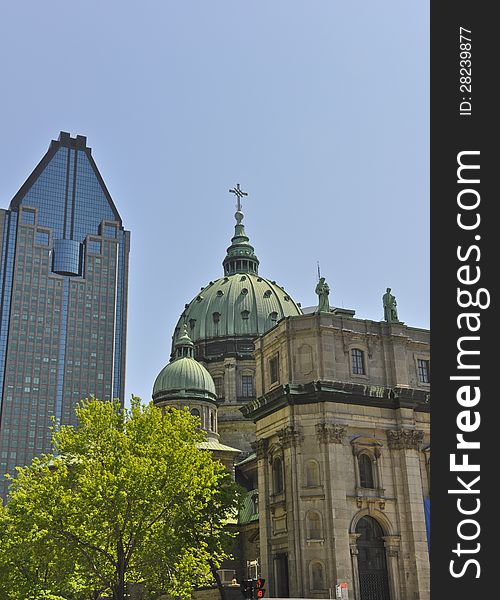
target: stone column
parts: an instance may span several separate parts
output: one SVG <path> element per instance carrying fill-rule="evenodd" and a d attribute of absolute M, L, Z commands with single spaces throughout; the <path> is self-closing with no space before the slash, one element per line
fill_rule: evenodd
<path fill-rule="evenodd" d="M 406 577 L 403 578 L 405 589 L 404 597 L 413 600 L 428 600 L 430 595 L 430 581 L 429 560 L 424 509 L 422 484 L 418 451 L 423 438 L 423 432 L 415 429 L 396 429 L 387 431 L 388 445 L 391 451 L 394 477 L 397 493 L 397 508 L 399 516 L 402 549 L 406 558 L 405 565 Z"/>
<path fill-rule="evenodd" d="M 399 556 L 400 536 L 383 536 L 384 544 L 386 552 L 386 559 L 387 565 L 390 596 L 391 600 L 400 600 L 401 598 L 399 574 Z"/>
<path fill-rule="evenodd" d="M 352 574 L 352 580 L 353 600 L 361 600 L 359 578 L 358 555 L 357 541 L 361 534 L 353 533 L 349 533 L 349 542 L 351 558 Z"/>
<path fill-rule="evenodd" d="M 271 582 L 274 578 L 271 548 L 271 536 L 270 509 L 269 505 L 270 499 L 269 471 L 267 458 L 268 456 L 268 439 L 262 439 L 252 443 L 252 448 L 256 454 L 257 459 L 258 471 L 259 501 L 259 533 L 260 559 L 261 575 Z M 244 566 L 246 571 L 246 564 Z"/>
<path fill-rule="evenodd" d="M 352 587 L 352 575 L 349 554 L 349 534 L 350 516 L 347 504 L 346 479 L 345 474 L 349 471 L 346 462 L 347 455 L 344 443 L 347 426 L 339 424 L 322 422 L 316 425 L 316 431 L 319 442 L 323 445 L 326 458 L 327 476 L 328 483 L 327 492 L 327 507 L 329 512 L 326 516 L 330 540 L 329 544 L 333 555 L 333 575 L 330 575 L 329 587 L 335 588 L 336 583 L 346 582 Z"/>
<path fill-rule="evenodd" d="M 289 591 L 292 596 L 304 597 L 307 573 L 302 549 L 304 545 L 303 536 L 303 526 L 299 493 L 299 485 L 297 479 L 297 471 L 301 468 L 297 460 L 297 446 L 301 444 L 302 435 L 296 425 L 288 425 L 278 432 L 279 443 L 283 450 L 283 463 L 285 487 L 285 496 L 287 520 L 287 530 L 289 566 Z M 290 553 L 293 549 L 293 559 Z"/>

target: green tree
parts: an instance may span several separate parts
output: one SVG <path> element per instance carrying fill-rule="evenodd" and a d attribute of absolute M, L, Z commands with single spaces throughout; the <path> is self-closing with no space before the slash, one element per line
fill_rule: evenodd
<path fill-rule="evenodd" d="M 154 404 L 144 405 L 135 397 L 129 410 L 122 410 L 118 405 L 94 400 L 82 402 L 77 409 L 78 427 L 62 426 L 54 432 L 54 455 L 37 458 L 29 467 L 19 468 L 10 490 L 10 500 L 0 513 L 9 537 L 8 551 L 0 550 L 0 572 L 11 569 L 9 577 L 26 595 L 20 596 L 11 590 L 4 591 L 5 598 L 28 598 L 34 593 L 50 592 L 69 599 L 96 598 L 100 594 L 112 594 L 113 600 L 124 600 L 127 582 L 141 583 L 148 589 L 167 592 L 177 598 L 189 598 L 193 587 L 207 582 L 226 556 L 230 535 L 224 526 L 237 509 L 239 492 L 224 467 L 206 451 L 196 448 L 205 435 L 198 430 L 199 421 L 187 411 L 167 410 L 164 415 Z"/>

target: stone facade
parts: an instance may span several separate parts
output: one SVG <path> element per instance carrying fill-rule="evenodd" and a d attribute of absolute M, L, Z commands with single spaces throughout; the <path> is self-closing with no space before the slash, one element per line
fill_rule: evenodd
<path fill-rule="evenodd" d="M 251 452 L 251 444 L 255 439 L 255 426 L 253 422 L 244 418 L 240 409 L 251 400 L 255 399 L 255 391 L 253 383 L 255 379 L 255 362 L 251 355 L 240 355 L 236 354 L 232 356 L 226 356 L 219 358 L 204 357 L 201 361 L 209 372 L 221 391 L 218 395 L 218 431 L 225 444 L 241 449 L 245 454 Z M 251 395 L 248 389 L 243 389 L 243 377 L 250 377 L 252 382 Z"/>
<path fill-rule="evenodd" d="M 429 596 L 429 565 L 424 503 L 429 494 L 429 332 L 399 323 L 375 322 L 352 318 L 352 312 L 333 309 L 332 313 L 311 314 L 287 318 L 255 342 L 256 398 L 242 409 L 243 414 L 256 424 L 255 465 L 259 496 L 259 538 L 261 575 L 266 578 L 270 597 L 325 598 L 335 597 L 337 585 L 343 584 L 343 594 L 351 600 L 364 600 L 375 597 L 379 600 L 427 600 Z"/>

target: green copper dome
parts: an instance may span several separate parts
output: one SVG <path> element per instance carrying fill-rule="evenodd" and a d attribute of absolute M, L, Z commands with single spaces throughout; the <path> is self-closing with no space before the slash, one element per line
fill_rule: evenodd
<path fill-rule="evenodd" d="M 179 329 L 184 321 L 188 325 L 189 334 L 194 342 L 211 338 L 233 336 L 250 336 L 257 337 L 273 327 L 280 320 L 284 317 L 302 314 L 300 308 L 281 286 L 271 281 L 251 273 L 238 273 L 216 280 L 200 291 L 199 295 L 187 306 L 177 326 Z"/>
<path fill-rule="evenodd" d="M 217 397 L 214 383 L 212 377 L 205 367 L 194 358 L 194 345 L 187 333 L 187 328 L 183 327 L 181 334 L 176 340 L 175 349 L 175 356 L 171 362 L 162 369 L 155 381 L 153 389 L 153 401 L 158 402 L 164 402 L 179 399 L 201 399 L 215 403 Z"/>
<path fill-rule="evenodd" d="M 224 277 L 210 282 L 190 303 L 185 305 L 185 309 L 178 322 L 174 333 L 174 337 L 179 333 L 183 324 L 187 324 L 190 337 L 195 342 L 217 338 L 239 337 L 241 336 L 254 338 L 270 330 L 281 318 L 303 314 L 300 307 L 279 284 L 259 276 L 259 261 L 244 229 L 240 200 L 241 195 L 247 195 L 240 191 L 239 184 L 233 192 L 238 192 L 235 232 L 223 263 Z"/>

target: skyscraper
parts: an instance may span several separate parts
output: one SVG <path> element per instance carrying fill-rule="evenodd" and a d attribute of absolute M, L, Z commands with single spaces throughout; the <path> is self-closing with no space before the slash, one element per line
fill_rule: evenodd
<path fill-rule="evenodd" d="M 124 230 L 121 218 L 93 159 L 85 137 L 61 132 L 58 141 L 52 141 L 46 154 L 11 201 L 8 210 L 0 209 L 0 480 L 0 494 L 5 495 L 4 473 L 13 471 L 14 466 L 29 463 L 33 456 L 50 450 L 50 420 L 52 416 L 64 424 L 74 423 L 74 405 L 81 399 L 93 395 L 101 400 L 124 399 L 128 266 L 130 232 Z"/>

